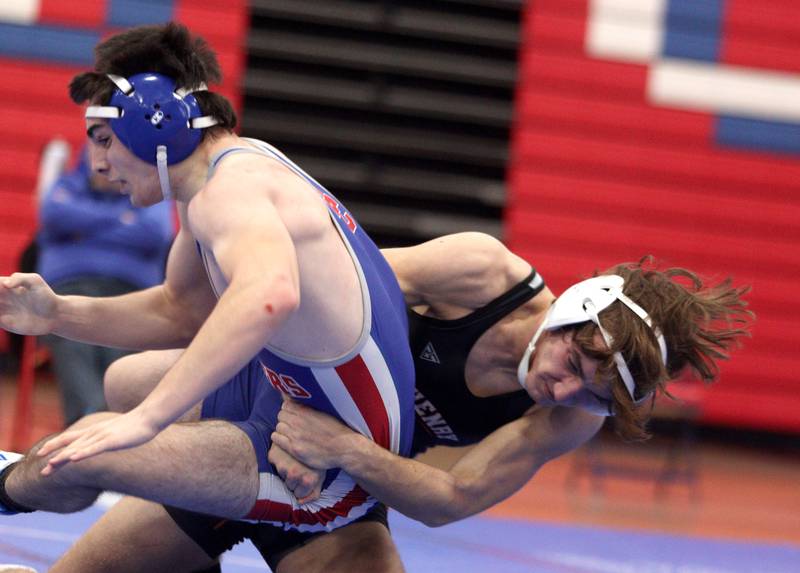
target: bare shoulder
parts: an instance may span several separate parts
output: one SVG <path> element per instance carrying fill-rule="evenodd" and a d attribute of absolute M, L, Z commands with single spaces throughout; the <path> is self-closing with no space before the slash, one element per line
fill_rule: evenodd
<path fill-rule="evenodd" d="M 253 226 L 258 227 L 280 220 L 293 236 L 321 231 L 328 223 L 325 206 L 317 191 L 304 180 L 279 161 L 259 153 L 240 153 L 232 155 L 221 162 L 214 174 L 192 200 L 189 206 L 189 214 L 193 223 L 209 230 L 233 224 L 237 227 Z"/>
<path fill-rule="evenodd" d="M 467 309 L 479 307 L 499 296 L 526 277 L 531 271 L 531 265 L 512 253 L 501 241 L 487 234 L 474 232 L 464 232 L 440 237 L 412 247 L 383 250 L 384 254 L 394 271 L 410 303 L 435 305 L 440 302 Z"/>
<path fill-rule="evenodd" d="M 209 198 L 247 193 L 254 187 L 268 191 L 279 191 L 289 184 L 293 185 L 303 182 L 291 169 L 278 160 L 262 153 L 254 152 L 250 153 L 234 153 L 227 156 L 219 163 L 213 174 L 204 187 L 203 193 Z"/>

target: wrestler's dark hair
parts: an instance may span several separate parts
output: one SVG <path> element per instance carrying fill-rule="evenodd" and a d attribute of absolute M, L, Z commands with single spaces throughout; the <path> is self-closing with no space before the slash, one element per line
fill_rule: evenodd
<path fill-rule="evenodd" d="M 221 83 L 222 74 L 215 54 L 204 39 L 192 35 L 185 26 L 172 22 L 161 25 L 136 27 L 115 35 L 97 45 L 95 49 L 95 65 L 92 71 L 79 74 L 74 77 L 69 86 L 70 97 L 76 103 L 81 104 L 85 102 L 102 105 L 108 104 L 116 87 L 105 75 L 109 73 L 128 78 L 133 75 L 146 72 L 158 73 L 175 79 L 177 87 L 194 88 L 203 83 L 208 85 Z M 219 123 L 210 129 L 202 129 L 203 137 L 220 129 L 230 132 L 236 127 L 237 119 L 233 107 L 225 97 L 210 91 L 193 92 L 203 114 L 216 117 Z"/>
<path fill-rule="evenodd" d="M 649 400 L 639 407 L 635 406 L 614 364 L 613 352 L 621 351 L 636 384 L 635 399 L 652 393 L 660 392 L 671 398 L 666 388 L 667 382 L 683 376 L 687 371 L 708 384 L 718 377 L 718 360 L 727 359 L 730 348 L 740 345 L 741 337 L 748 335 L 749 326 L 755 317 L 742 297 L 750 290 L 749 286 L 734 287 L 730 277 L 710 285 L 691 271 L 681 268 L 657 269 L 652 256 L 646 256 L 637 263 L 620 264 L 594 275 L 619 275 L 625 279 L 623 292 L 643 308 L 665 337 L 668 357 L 664 366 L 658 343 L 651 329 L 635 314 L 618 300 L 598 314 L 602 324 L 612 337 L 613 347 L 598 349 L 596 340 L 597 326 L 592 322 L 575 325 L 573 338 L 585 355 L 600 360 L 597 376 L 612 377 L 615 431 L 624 439 L 634 441 L 650 438 L 646 425 L 653 407 L 653 400 Z"/>

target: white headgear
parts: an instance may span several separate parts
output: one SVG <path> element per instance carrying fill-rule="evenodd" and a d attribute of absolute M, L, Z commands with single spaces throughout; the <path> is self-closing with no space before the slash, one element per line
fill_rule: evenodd
<path fill-rule="evenodd" d="M 617 275 L 604 275 L 585 280 L 572 286 L 556 299 L 548 311 L 542 323 L 534 335 L 521 360 L 518 369 L 518 381 L 524 386 L 532 355 L 538 340 L 544 330 L 553 330 L 569 325 L 591 321 L 597 325 L 606 344 L 611 347 L 613 339 L 600 323 L 599 313 L 618 300 L 624 304 L 638 316 L 652 329 L 660 347 L 663 363 L 667 364 L 667 349 L 665 340 L 658 328 L 654 327 L 646 311 L 623 293 L 624 278 Z M 618 371 L 634 403 L 641 404 L 649 395 L 636 400 L 635 395 L 635 383 L 628 367 L 621 353 L 617 351 L 612 355 Z M 595 413 L 608 416 L 613 414 L 610 405 L 607 407 L 598 402 L 598 408 L 591 410 Z"/>

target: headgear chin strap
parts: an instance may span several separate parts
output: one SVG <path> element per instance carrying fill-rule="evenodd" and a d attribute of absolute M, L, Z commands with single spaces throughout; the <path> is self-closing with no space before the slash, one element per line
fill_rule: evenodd
<path fill-rule="evenodd" d="M 176 164 L 190 156 L 199 145 L 202 138 L 201 130 L 217 124 L 218 120 L 211 116 L 203 116 L 193 92 L 207 90 L 205 83 L 193 88 L 177 88 L 173 79 L 158 73 L 140 73 L 127 78 L 111 74 L 106 75 L 117 87 L 108 106 L 87 106 L 85 118 L 108 119 L 112 130 L 120 141 L 139 158 L 146 162 L 157 166 L 162 193 L 166 200 L 172 197 L 168 174 L 168 163 Z"/>
<path fill-rule="evenodd" d="M 653 326 L 652 321 L 646 311 L 623 293 L 624 278 L 617 275 L 604 275 L 585 280 L 570 287 L 559 297 L 553 303 L 529 344 L 518 367 L 518 380 L 524 388 L 530 361 L 538 340 L 544 330 L 553 330 L 569 325 L 590 321 L 596 324 L 606 344 L 611 347 L 614 340 L 600 323 L 599 313 L 618 300 L 627 306 L 651 328 L 658 342 L 663 362 L 667 364 L 667 349 L 665 339 L 659 329 Z M 628 367 L 621 353 L 617 351 L 613 356 L 614 362 L 628 392 L 635 404 L 643 402 L 648 396 L 635 399 L 635 383 Z M 604 415 L 612 415 L 611 411 L 598 403 L 599 408 L 592 408 L 592 412 Z"/>

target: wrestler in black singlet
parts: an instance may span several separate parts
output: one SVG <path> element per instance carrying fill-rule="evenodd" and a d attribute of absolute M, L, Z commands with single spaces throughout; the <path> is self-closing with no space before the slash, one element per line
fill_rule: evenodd
<path fill-rule="evenodd" d="M 477 443 L 498 428 L 519 418 L 534 404 L 524 389 L 505 394 L 482 398 L 470 393 L 464 376 L 467 358 L 478 339 L 496 323 L 531 299 L 544 289 L 544 282 L 534 269 L 529 276 L 510 290 L 467 316 L 454 320 L 444 320 L 420 315 L 409 309 L 410 344 L 416 371 L 416 424 L 412 448 L 412 456 L 436 445 L 462 446 Z M 182 529 L 212 557 L 218 556 L 245 539 L 250 539 L 274 571 L 282 557 L 319 535 L 289 531 L 271 525 L 232 521 L 167 507 L 169 513 Z M 379 521 L 388 527 L 386 506 L 377 503 L 365 516 L 354 522 Z"/>
<path fill-rule="evenodd" d="M 521 417 L 534 403 L 524 389 L 496 396 L 478 397 L 469 391 L 465 378 L 465 369 L 468 356 L 478 339 L 496 323 L 542 291 L 545 285 L 537 272 L 533 269 L 529 276 L 510 290 L 481 308 L 464 317 L 454 320 L 444 320 L 420 315 L 412 310 L 408 310 L 409 320 L 410 344 L 415 366 L 416 388 L 415 404 L 416 412 L 416 424 L 412 452 L 417 454 L 434 445 L 462 446 L 477 443 L 498 428 Z"/>

